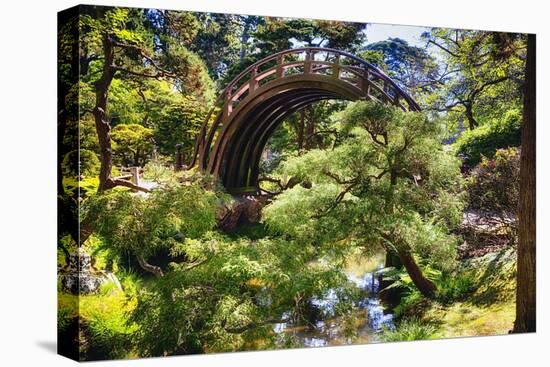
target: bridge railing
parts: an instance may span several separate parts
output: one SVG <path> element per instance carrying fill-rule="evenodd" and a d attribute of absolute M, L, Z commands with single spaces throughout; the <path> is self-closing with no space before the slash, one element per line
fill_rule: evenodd
<path fill-rule="evenodd" d="M 210 111 L 196 141 L 194 157 L 189 167 L 195 166 L 198 157 L 200 167 L 205 167 L 208 154 L 205 150 L 214 140 L 222 122 L 227 120 L 239 104 L 256 90 L 269 82 L 297 74 L 315 74 L 328 76 L 346 82 L 363 91 L 368 98 L 400 107 L 404 110 L 419 111 L 419 107 L 414 100 L 383 72 L 373 65 L 354 55 L 346 52 L 333 49 L 312 47 L 314 48 L 299 48 L 287 50 L 269 56 L 255 63 L 244 70 L 233 79 L 220 94 L 213 107 Z"/>

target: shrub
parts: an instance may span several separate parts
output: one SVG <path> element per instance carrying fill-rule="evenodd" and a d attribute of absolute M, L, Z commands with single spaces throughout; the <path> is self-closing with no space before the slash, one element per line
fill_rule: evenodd
<path fill-rule="evenodd" d="M 154 150 L 153 130 L 138 124 L 120 124 L 114 127 L 111 132 L 111 136 L 114 156 L 113 159 L 116 163 L 126 166 L 139 166 L 144 165 L 152 154 Z"/>
<path fill-rule="evenodd" d="M 83 298 L 80 305 L 85 338 L 86 337 L 88 343 L 88 347 L 85 352 L 87 359 L 93 360 L 102 359 L 114 359 L 127 358 L 131 351 L 131 341 L 133 333 L 137 330 L 137 325 L 128 321 L 128 315 L 135 305 L 134 301 L 130 301 L 121 293 L 106 295 L 90 296 Z"/>
<path fill-rule="evenodd" d="M 437 290 L 438 288 L 437 296 L 439 300 L 446 303 L 448 302 L 459 301 L 463 300 L 475 290 L 476 283 L 474 274 L 470 272 L 458 272 L 460 273 L 449 274 L 445 274 L 440 277 L 437 282 Z"/>
<path fill-rule="evenodd" d="M 174 184 L 161 189 L 153 190 L 149 195 L 135 195 L 128 191 L 110 190 L 99 195 L 95 195 L 83 208 L 86 214 L 95 219 L 96 232 L 101 238 L 105 246 L 112 254 L 123 258 L 133 254 L 139 260 L 140 264 L 145 270 L 159 273 L 159 269 L 148 266 L 147 260 L 151 257 L 169 252 L 175 256 L 181 255 L 173 252 L 180 248 L 185 240 L 198 238 L 215 227 L 216 222 L 215 213 L 220 201 L 224 201 L 224 197 L 214 192 L 205 190 L 197 184 L 181 185 Z"/>
<path fill-rule="evenodd" d="M 469 166 L 473 167 L 481 161 L 483 156 L 492 158 L 498 149 L 505 148 L 516 147 L 520 145 L 521 115 L 520 110 L 514 109 L 509 111 L 500 119 L 494 119 L 483 125 L 475 129 L 464 132 L 460 138 L 456 141 L 455 146 L 457 153 L 465 156 Z"/>
<path fill-rule="evenodd" d="M 68 329 L 74 317 L 73 316 L 70 308 L 66 307 L 59 307 L 57 313 L 58 331 L 62 332 Z"/>
<path fill-rule="evenodd" d="M 80 164 L 80 175 L 87 176 L 94 176 L 98 175 L 100 166 L 100 162 L 96 154 L 92 151 L 84 149 L 81 149 L 79 154 L 77 150 L 71 151 L 64 156 L 62 163 L 62 172 L 65 177 L 74 177 L 79 175 L 79 162 Z"/>
<path fill-rule="evenodd" d="M 519 190 L 519 167 L 520 153 L 518 149 L 514 148 L 500 149 L 495 152 L 494 157 L 490 159 L 483 157 L 480 163 L 472 171 L 466 185 L 469 195 L 469 207 L 473 209 L 477 209 L 485 211 L 498 212 L 515 213 L 518 204 Z"/>
<path fill-rule="evenodd" d="M 409 293 L 406 293 L 401 297 L 398 305 L 393 308 L 393 314 L 395 318 L 400 318 L 407 314 L 413 313 L 417 308 L 422 306 L 422 303 L 426 301 L 426 300 L 419 291 L 416 289 Z"/>
<path fill-rule="evenodd" d="M 388 342 L 403 341 L 424 340 L 433 338 L 433 337 L 437 330 L 434 326 L 426 323 L 418 319 L 412 319 L 408 320 L 405 320 L 398 324 L 394 330 L 386 330 L 382 335 L 382 339 Z"/>

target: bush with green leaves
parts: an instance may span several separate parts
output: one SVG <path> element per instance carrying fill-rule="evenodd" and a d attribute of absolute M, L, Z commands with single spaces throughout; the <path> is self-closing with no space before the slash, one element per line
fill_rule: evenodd
<path fill-rule="evenodd" d="M 430 282 L 416 271 L 414 254 L 429 259 L 427 265 L 444 270 L 453 268 L 456 255 L 456 237 L 450 233 L 462 221 L 463 198 L 462 177 L 460 173 L 460 161 L 444 149 L 441 143 L 439 127 L 420 113 L 404 112 L 393 107 L 365 101 L 350 103 L 340 116 L 341 134 L 347 137 L 332 150 L 313 150 L 301 156 L 286 160 L 280 173 L 312 184 L 304 186 L 296 186 L 275 197 L 272 203 L 264 209 L 264 220 L 273 232 L 302 242 L 316 244 L 343 243 L 375 250 L 380 249 L 397 253 L 411 272 L 416 286 L 423 285 Z M 423 293 L 433 295 L 433 285 Z"/>
<path fill-rule="evenodd" d="M 330 289 L 338 288 L 345 293 L 347 278 L 340 268 L 327 261 L 313 261 L 320 255 L 315 247 L 281 239 L 262 239 L 251 241 L 247 238 L 235 239 L 213 233 L 200 239 L 184 241 L 181 250 L 191 255 L 193 263 L 172 263 L 169 272 L 138 293 L 138 304 L 130 319 L 141 326 L 133 338 L 143 356 L 151 356 L 243 350 L 248 342 L 259 339 L 266 340 L 265 348 L 283 347 L 276 343 L 277 337 L 272 333 L 273 324 L 279 322 L 302 322 L 307 320 L 307 304 L 314 297 L 321 297 Z M 334 308 L 339 312 L 344 312 L 351 307 L 351 297 L 341 296 L 342 304 Z"/>
<path fill-rule="evenodd" d="M 64 157 L 61 166 L 64 177 L 75 177 L 79 175 L 86 176 L 96 176 L 99 172 L 100 162 L 95 152 L 81 148 L 79 151 L 75 150 L 68 153 Z"/>
<path fill-rule="evenodd" d="M 520 110 L 513 109 L 506 112 L 502 117 L 493 119 L 481 126 L 473 130 L 465 131 L 455 143 L 456 152 L 466 157 L 468 165 L 472 167 L 476 165 L 481 161 L 483 156 L 492 159 L 498 149 L 514 147 L 520 146 L 520 138 L 522 115 Z"/>
<path fill-rule="evenodd" d="M 114 161 L 124 166 L 143 166 L 149 159 L 154 149 L 153 130 L 138 124 L 119 124 L 112 129 L 111 138 L 113 143 Z"/>
<path fill-rule="evenodd" d="M 520 150 L 516 148 L 498 149 L 492 159 L 483 157 L 481 161 L 471 172 L 466 182 L 466 186 L 469 196 L 469 208 L 476 212 L 492 225 L 483 232 L 470 230 L 463 231 L 467 241 L 481 245 L 485 244 L 503 243 L 514 244 L 517 240 L 518 223 L 517 212 L 519 197 Z"/>
<path fill-rule="evenodd" d="M 123 258 L 129 253 L 135 256 L 143 268 L 158 275 L 162 273 L 162 269 L 148 263 L 148 259 L 162 251 L 170 253 L 187 239 L 199 238 L 215 227 L 216 223 L 215 213 L 217 208 L 225 198 L 222 194 L 206 190 L 196 183 L 189 183 L 188 185 L 176 184 L 163 186 L 146 195 L 133 193 L 126 190 L 110 190 L 99 194 L 91 198 L 84 207 L 83 214 L 94 218 L 96 233 L 101 236 L 106 247 L 118 254 Z"/>
<path fill-rule="evenodd" d="M 507 149 L 500 149 L 496 151 L 493 158 L 489 158 L 483 157 L 481 161 L 472 171 L 466 183 L 466 185 L 469 195 L 469 208 L 497 213 L 502 213 L 515 214 L 518 206 L 519 188 L 519 181 L 520 151 L 516 148 L 509 148 Z"/>
<path fill-rule="evenodd" d="M 449 303 L 455 301 L 462 301 L 474 292 L 476 288 L 476 278 L 474 273 L 469 271 L 459 271 L 451 273 L 444 274 L 437 280 L 438 288 L 438 300 L 445 303 Z"/>
<path fill-rule="evenodd" d="M 395 330 L 389 330 L 385 331 L 382 335 L 382 339 L 387 342 L 407 341 L 422 340 L 432 339 L 437 330 L 433 325 L 426 324 L 424 321 L 416 319 L 411 319 L 409 320 L 405 320 L 401 322 L 396 326 Z"/>
<path fill-rule="evenodd" d="M 208 110 L 204 102 L 190 95 L 175 97 L 170 105 L 159 108 L 154 111 L 154 118 L 151 122 L 154 130 L 154 136 L 160 153 L 174 158 L 176 150 L 176 145 L 180 143 L 184 161 L 187 165 L 191 160 L 196 138 L 205 120 Z"/>

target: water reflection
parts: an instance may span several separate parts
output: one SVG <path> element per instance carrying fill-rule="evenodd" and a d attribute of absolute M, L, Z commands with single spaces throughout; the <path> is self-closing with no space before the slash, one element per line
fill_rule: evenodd
<path fill-rule="evenodd" d="M 379 284 L 379 272 L 383 267 L 383 263 L 379 263 L 374 269 L 356 269 L 347 273 L 348 280 L 360 291 L 361 296 L 359 300 L 354 303 L 354 309 L 350 317 L 334 317 L 334 310 L 338 300 L 338 290 L 334 289 L 329 290 L 322 298 L 313 298 L 310 303 L 322 310 L 322 314 L 328 316 L 328 319 L 318 321 L 311 325 L 294 325 L 287 323 L 281 323 L 274 325 L 274 332 L 281 336 L 285 334 L 292 337 L 299 347 L 318 347 L 334 345 L 356 344 L 377 342 L 379 334 L 385 329 L 394 329 L 393 315 L 385 311 L 378 296 Z"/>

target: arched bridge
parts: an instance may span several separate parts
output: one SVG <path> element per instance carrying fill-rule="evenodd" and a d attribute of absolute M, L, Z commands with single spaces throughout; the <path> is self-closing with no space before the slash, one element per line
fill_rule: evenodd
<path fill-rule="evenodd" d="M 404 110 L 419 111 L 419 106 L 413 99 L 385 74 L 377 68 L 359 57 L 346 52 L 325 48 L 298 48 L 280 52 L 267 57 L 253 64 L 242 72 L 230 82 L 221 94 L 209 114 L 197 138 L 193 160 L 190 166 L 198 165 L 198 168 L 219 178 L 230 193 L 258 192 L 258 178 L 261 155 L 268 140 L 274 131 L 287 116 L 317 101 L 328 99 L 356 100 L 361 99 L 373 100 L 397 106 Z"/>

